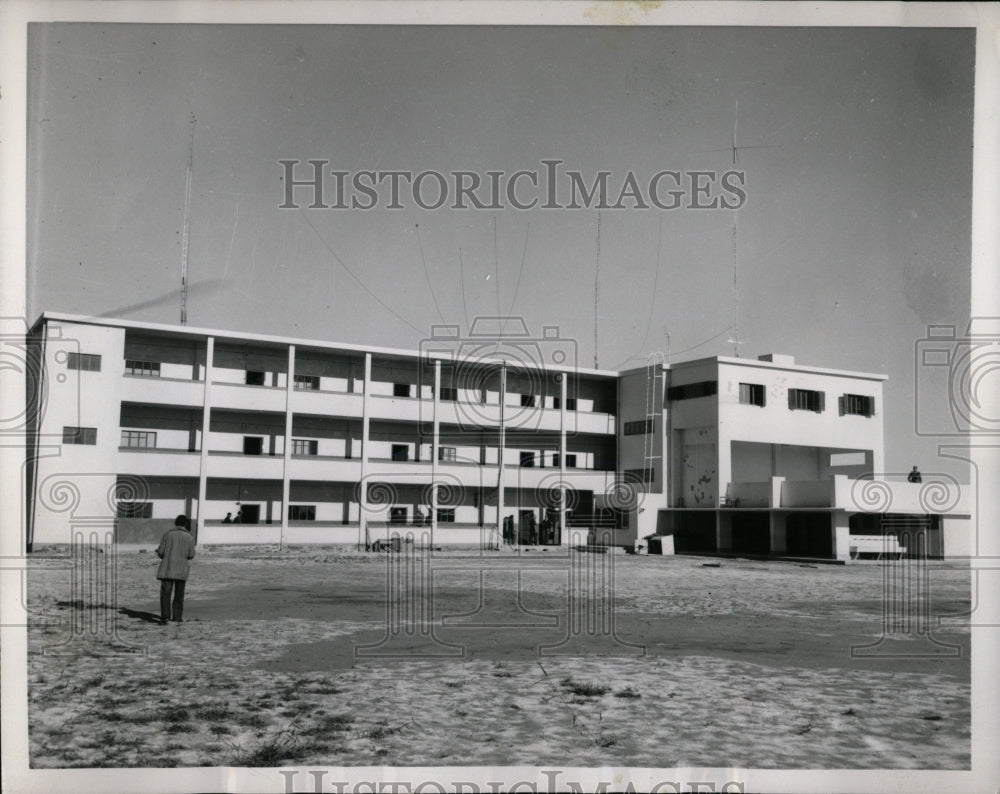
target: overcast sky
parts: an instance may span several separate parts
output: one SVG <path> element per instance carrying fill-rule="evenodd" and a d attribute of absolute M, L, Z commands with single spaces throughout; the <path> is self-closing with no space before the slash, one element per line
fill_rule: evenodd
<path fill-rule="evenodd" d="M 955 471 L 914 430 L 915 400 L 942 400 L 914 390 L 914 347 L 930 324 L 966 324 L 969 312 L 974 31 L 914 29 L 318 27 L 54 24 L 32 26 L 29 37 L 29 314 L 50 310 L 176 323 L 190 120 L 196 118 L 190 235 L 188 324 L 416 349 L 435 323 L 466 324 L 479 315 L 521 315 L 534 333 L 551 324 L 576 343 L 580 364 L 594 366 L 595 268 L 600 262 L 596 361 L 606 370 L 641 365 L 647 352 L 670 349 L 672 358 L 784 352 L 803 364 L 886 373 L 887 469 Z M 309 191 L 298 191 L 302 210 L 278 209 L 285 196 L 280 159 L 324 159 L 336 170 L 537 171 L 542 159 L 557 158 L 589 180 L 608 170 L 614 195 L 630 170 L 642 186 L 656 171 L 728 170 L 738 103 L 738 158 L 748 200 L 737 213 L 738 335 L 733 334 L 733 211 L 696 209 L 422 210 L 408 197 L 402 210 L 308 209 Z"/>

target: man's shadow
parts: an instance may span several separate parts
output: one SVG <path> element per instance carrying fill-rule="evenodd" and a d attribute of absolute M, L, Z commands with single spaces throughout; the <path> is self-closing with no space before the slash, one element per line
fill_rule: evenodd
<path fill-rule="evenodd" d="M 120 613 L 132 618 L 146 622 L 159 624 L 161 621 L 160 615 L 142 611 L 130 609 L 126 607 L 122 607 L 119 611 Z"/>

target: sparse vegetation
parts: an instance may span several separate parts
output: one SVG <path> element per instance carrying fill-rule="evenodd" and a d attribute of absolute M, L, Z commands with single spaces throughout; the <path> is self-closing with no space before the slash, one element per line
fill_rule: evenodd
<path fill-rule="evenodd" d="M 590 697 L 600 697 L 608 693 L 611 688 L 604 685 L 581 682 L 577 682 L 570 678 L 565 678 L 559 683 L 571 693 L 579 697 L 589 698 Z"/>

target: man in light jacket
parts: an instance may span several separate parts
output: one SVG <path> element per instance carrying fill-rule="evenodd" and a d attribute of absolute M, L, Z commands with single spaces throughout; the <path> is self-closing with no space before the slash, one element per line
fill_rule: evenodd
<path fill-rule="evenodd" d="M 161 625 L 165 625 L 171 619 L 176 622 L 182 622 L 183 602 L 186 583 L 190 569 L 190 561 L 195 555 L 195 544 L 188 528 L 188 518 L 182 514 L 175 519 L 175 526 L 163 535 L 156 552 L 161 561 L 156 575 L 161 584 L 160 593 Z M 171 612 L 171 598 L 173 594 L 173 607 Z"/>

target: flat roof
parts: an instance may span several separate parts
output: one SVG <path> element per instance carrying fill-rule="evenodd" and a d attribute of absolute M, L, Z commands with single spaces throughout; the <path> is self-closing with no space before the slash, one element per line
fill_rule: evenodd
<path fill-rule="evenodd" d="M 35 330 L 43 321 L 57 321 L 141 330 L 199 338 L 214 337 L 235 340 L 319 348 L 335 351 L 362 353 L 367 352 L 387 356 L 418 359 L 423 357 L 445 361 L 450 358 L 446 353 L 343 343 L 314 339 L 254 333 L 172 324 L 80 315 L 46 311 L 41 313 L 31 329 Z M 699 365 L 709 362 L 774 370 L 794 371 L 880 381 L 887 381 L 889 377 L 883 374 L 763 361 L 748 358 L 713 356 L 679 362 L 664 366 L 666 370 Z M 618 371 L 550 364 L 545 364 L 544 370 L 556 372 L 570 372 L 591 376 L 616 378 L 627 372 L 641 370 L 642 366 Z M 440 343 L 442 347 L 460 342 L 477 343 L 477 338 L 442 337 Z M 511 335 L 503 338 L 505 342 L 515 345 L 520 341 L 529 343 L 549 341 Z M 482 360 L 499 363 L 505 360 L 503 356 L 483 355 Z"/>
<path fill-rule="evenodd" d="M 419 359 L 423 358 L 449 360 L 448 354 L 443 352 L 423 351 L 333 342 L 322 340 L 197 327 L 191 326 L 69 314 L 57 312 L 43 311 L 32 326 L 33 331 L 46 321 L 67 322 L 139 330 L 198 338 L 212 337 L 250 342 L 273 343 L 325 349 L 333 351 L 368 353 L 395 357 Z M 616 378 L 620 374 L 616 371 L 552 364 L 544 364 L 544 370 L 556 372 L 567 372 L 599 377 Z M 508 336 L 503 338 L 504 342 L 513 345 L 538 342 L 546 343 L 550 340 L 540 340 L 535 337 Z M 458 338 L 441 337 L 440 348 L 466 341 L 471 344 L 483 343 L 475 338 Z M 507 359 L 499 355 L 483 355 L 482 360 L 498 364 Z M 536 362 L 526 361 L 525 366 L 530 367 Z M 436 340 L 428 339 L 428 344 L 433 345 Z"/>
<path fill-rule="evenodd" d="M 711 362 L 721 364 L 761 368 L 762 369 L 798 372 L 880 381 L 887 381 L 889 377 L 885 374 L 828 368 L 796 364 L 791 364 L 747 358 L 723 356 L 716 356 L 685 361 L 671 365 L 670 369 L 697 365 Z"/>

